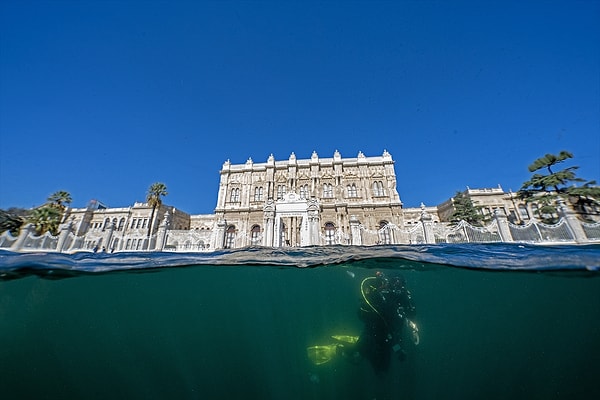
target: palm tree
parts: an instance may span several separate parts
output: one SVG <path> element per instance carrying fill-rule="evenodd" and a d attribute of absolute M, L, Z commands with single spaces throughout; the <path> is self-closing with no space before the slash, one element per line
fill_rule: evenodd
<path fill-rule="evenodd" d="M 62 213 L 58 208 L 49 205 L 46 205 L 33 209 L 28 219 L 36 228 L 36 232 L 39 236 L 49 231 L 53 235 L 57 235 L 58 231 L 59 223 Z"/>
<path fill-rule="evenodd" d="M 47 201 L 51 204 L 55 206 L 63 211 L 72 201 L 72 200 L 71 196 L 69 192 L 63 191 L 62 190 L 54 193 L 47 198 Z"/>
<path fill-rule="evenodd" d="M 148 205 L 152 207 L 152 210 L 149 223 L 147 236 L 148 238 L 148 248 L 150 244 L 150 237 L 152 233 L 152 229 L 154 222 L 154 218 L 156 209 L 162 205 L 162 201 L 161 197 L 168 195 L 167 188 L 165 184 L 160 182 L 156 182 L 151 185 L 148 190 L 146 198 Z"/>
<path fill-rule="evenodd" d="M 65 212 L 68 206 L 72 202 L 72 198 L 69 192 L 61 190 L 50 195 L 46 200 L 50 203 L 46 203 L 51 207 L 53 207 L 59 210 L 62 216 L 64 213 L 64 220 L 68 217 Z M 61 220 L 62 222 L 62 217 Z"/>

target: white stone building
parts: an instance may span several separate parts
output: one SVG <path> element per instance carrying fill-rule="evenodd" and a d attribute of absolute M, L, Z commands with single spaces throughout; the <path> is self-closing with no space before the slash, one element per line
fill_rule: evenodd
<path fill-rule="evenodd" d="M 381 156 L 367 157 L 360 151 L 355 158 L 343 158 L 337 150 L 331 158 L 322 158 L 314 151 L 310 159 L 297 159 L 293 152 L 287 160 L 277 162 L 272 154 L 265 163 L 255 163 L 251 158 L 244 164 L 235 165 L 225 161 L 220 173 L 221 177 L 215 214 L 218 222 L 216 237 L 224 237 L 223 247 L 228 248 L 256 245 L 271 246 L 299 246 L 333 244 L 365 244 L 390 243 L 394 240 L 388 234 L 390 230 L 383 230 L 380 236 L 368 239 L 356 237 L 359 228 L 377 231 L 388 225 L 403 226 L 402 202 L 396 189 L 396 177 L 392 155 L 385 150 Z"/>

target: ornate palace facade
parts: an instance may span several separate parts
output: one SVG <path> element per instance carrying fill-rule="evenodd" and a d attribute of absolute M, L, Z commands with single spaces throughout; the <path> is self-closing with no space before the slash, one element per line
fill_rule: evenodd
<path fill-rule="evenodd" d="M 331 158 L 320 158 L 314 151 L 310 159 L 297 159 L 293 152 L 286 161 L 276 161 L 272 154 L 265 163 L 254 163 L 250 158 L 245 164 L 235 165 L 225 161 L 220 173 L 221 177 L 215 216 L 222 224 L 225 248 L 255 245 L 272 246 L 301 246 L 338 243 L 352 244 L 352 229 L 361 226 L 368 229 L 378 230 L 387 225 L 404 226 L 402 204 L 396 188 L 396 176 L 392 156 L 385 150 L 381 156 L 367 157 L 361 152 L 354 158 L 342 158 L 337 150 Z M 380 241 L 389 242 L 385 237 Z"/>

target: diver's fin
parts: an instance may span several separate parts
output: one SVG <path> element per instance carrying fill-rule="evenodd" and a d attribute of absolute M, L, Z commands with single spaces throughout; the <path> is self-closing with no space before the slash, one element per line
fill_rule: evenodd
<path fill-rule="evenodd" d="M 329 345 L 311 346 L 307 348 L 307 353 L 309 358 L 314 364 L 319 365 L 326 363 L 330 361 L 334 358 L 337 353 L 338 344 L 333 344 Z"/>
<path fill-rule="evenodd" d="M 307 353 L 309 358 L 314 364 L 319 365 L 326 363 L 332 360 L 336 355 L 340 353 L 338 350 L 347 346 L 356 344 L 360 336 L 342 335 L 332 335 L 331 338 L 335 340 L 336 343 L 325 345 L 311 346 L 307 348 Z"/>
<path fill-rule="evenodd" d="M 340 335 L 333 335 L 330 337 L 337 341 L 346 344 L 354 344 L 358 341 L 359 337 L 360 336 Z"/>

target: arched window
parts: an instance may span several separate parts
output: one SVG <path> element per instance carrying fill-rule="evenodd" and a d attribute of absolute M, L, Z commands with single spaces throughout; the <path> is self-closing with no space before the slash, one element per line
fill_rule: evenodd
<path fill-rule="evenodd" d="M 332 185 L 327 183 L 326 182 L 323 186 L 323 197 L 326 198 L 333 198 L 333 194 Z"/>
<path fill-rule="evenodd" d="M 388 222 L 384 220 L 380 222 L 379 227 L 379 244 L 391 244 L 391 230 Z"/>
<path fill-rule="evenodd" d="M 258 225 L 254 225 L 251 229 L 251 245 L 255 246 L 260 245 L 261 238 L 260 237 L 260 226 Z"/>
<path fill-rule="evenodd" d="M 123 230 L 125 223 L 125 218 L 121 218 L 118 225 L 118 230 L 121 231 Z"/>
<path fill-rule="evenodd" d="M 104 230 L 108 228 L 109 228 L 110 224 L 110 219 L 108 218 L 106 218 L 104 222 L 103 228 L 102 229 Z"/>
<path fill-rule="evenodd" d="M 335 225 L 331 222 L 327 222 L 325 225 L 325 244 L 328 245 L 332 245 L 336 243 L 335 238 Z"/>
<path fill-rule="evenodd" d="M 300 186 L 300 198 L 302 199 L 306 199 L 309 197 L 308 194 L 308 185 L 304 185 Z"/>
<path fill-rule="evenodd" d="M 352 184 L 347 186 L 348 193 L 348 197 L 351 198 L 353 198 L 358 197 L 356 185 L 354 184 Z"/>
<path fill-rule="evenodd" d="M 378 196 L 383 196 L 385 195 L 383 187 L 383 182 L 381 181 L 374 181 L 373 184 L 373 196 L 377 197 Z"/>
<path fill-rule="evenodd" d="M 233 248 L 234 246 L 235 239 L 236 235 L 236 228 L 234 225 L 230 225 L 227 229 L 226 231 L 225 242 L 225 248 Z"/>

